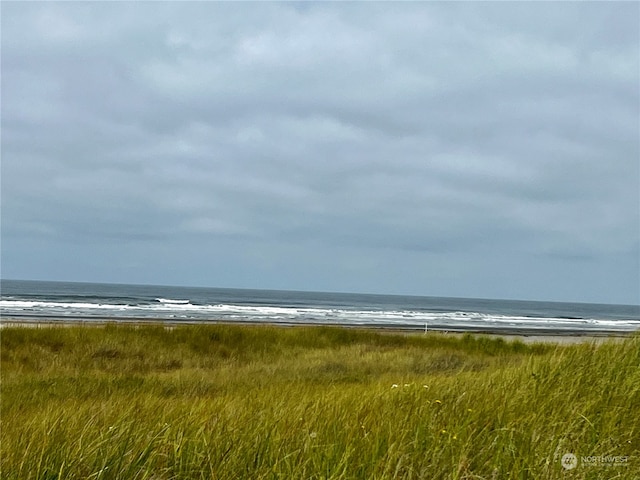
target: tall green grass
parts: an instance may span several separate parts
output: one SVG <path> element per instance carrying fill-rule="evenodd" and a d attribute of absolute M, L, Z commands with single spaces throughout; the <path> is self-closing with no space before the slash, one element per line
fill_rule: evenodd
<path fill-rule="evenodd" d="M 474 335 L 405 335 L 326 327 L 285 328 L 219 325 L 177 327 L 112 325 L 104 327 L 3 328 L 1 334 L 0 478 L 7 479 L 277 479 L 355 479 L 640 478 L 640 337 L 633 337 L 623 341 L 563 346 L 514 342 Z M 577 468 L 565 470 L 560 461 L 564 453 L 574 453 L 579 459 Z M 619 456 L 618 461 L 581 462 L 583 456 Z"/>

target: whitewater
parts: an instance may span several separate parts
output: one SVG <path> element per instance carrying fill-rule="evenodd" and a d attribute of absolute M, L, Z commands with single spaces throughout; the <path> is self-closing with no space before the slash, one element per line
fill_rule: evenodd
<path fill-rule="evenodd" d="M 109 319 L 114 321 L 207 322 L 221 321 L 281 324 L 285 325 L 308 324 L 355 326 L 417 330 L 423 329 L 453 331 L 549 334 L 581 334 L 634 332 L 640 330 L 640 306 L 474 299 L 334 293 L 128 285 L 1 280 L 0 285 L 0 315 L 3 321 L 53 321 L 76 320 L 93 321 Z"/>

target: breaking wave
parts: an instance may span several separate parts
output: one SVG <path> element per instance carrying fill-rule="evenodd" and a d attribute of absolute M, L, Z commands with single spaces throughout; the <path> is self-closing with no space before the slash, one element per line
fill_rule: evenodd
<path fill-rule="evenodd" d="M 468 311 L 435 312 L 431 311 L 392 309 L 335 308 L 310 306 L 245 305 L 228 303 L 212 303 L 198 304 L 186 299 L 160 298 L 129 304 L 105 302 L 34 300 L 7 298 L 0 299 L 0 311 L 4 317 L 44 316 L 49 317 L 97 318 L 112 317 L 117 319 L 136 318 L 209 321 L 221 320 L 243 322 L 269 322 L 291 324 L 326 324 L 358 326 L 385 326 L 411 329 L 484 330 L 488 329 L 546 331 L 615 331 L 622 332 L 640 330 L 640 320 L 628 319 L 585 318 L 577 316 L 542 316 L 508 315 Z"/>

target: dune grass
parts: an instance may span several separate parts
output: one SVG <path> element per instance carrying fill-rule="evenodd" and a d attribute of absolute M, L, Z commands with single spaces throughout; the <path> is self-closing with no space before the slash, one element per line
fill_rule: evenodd
<path fill-rule="evenodd" d="M 472 335 L 405 335 L 326 327 L 281 328 L 262 326 L 205 325 L 176 327 L 111 325 L 104 327 L 3 328 L 1 334 L 0 478 L 7 479 L 385 479 L 390 478 L 471 479 L 640 478 L 640 336 L 619 342 L 568 345 L 532 344 Z M 563 454 L 575 453 L 579 465 L 569 471 L 560 464 Z"/>

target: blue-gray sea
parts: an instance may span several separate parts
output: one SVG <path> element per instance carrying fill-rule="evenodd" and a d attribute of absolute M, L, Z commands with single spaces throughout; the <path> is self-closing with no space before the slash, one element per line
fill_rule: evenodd
<path fill-rule="evenodd" d="M 640 306 L 456 298 L 260 290 L 82 283 L 0 280 L 0 315 L 3 322 L 20 320 L 53 322 L 68 319 L 95 321 L 108 319 L 116 321 L 149 320 L 192 323 L 218 321 L 286 324 L 315 324 L 429 330 L 539 334 L 580 334 L 632 332 L 640 330 Z"/>

